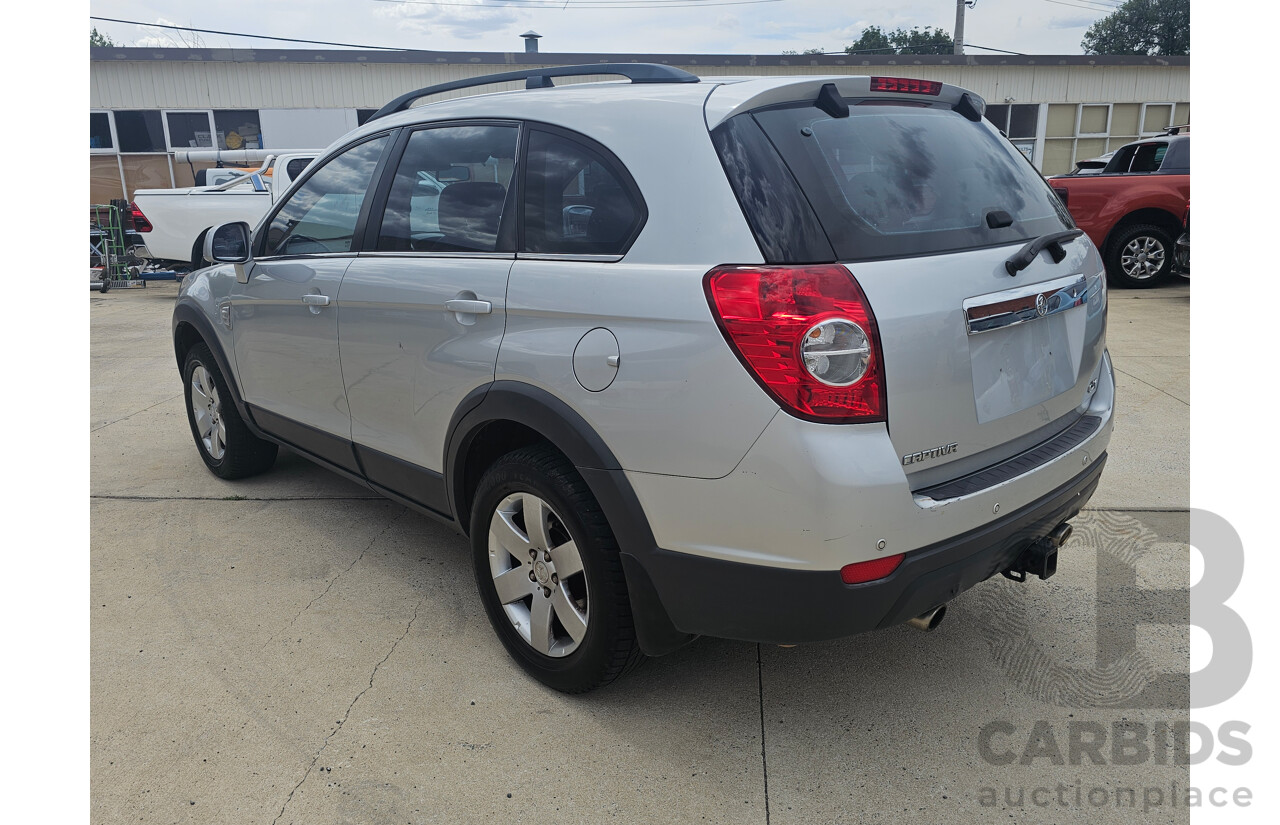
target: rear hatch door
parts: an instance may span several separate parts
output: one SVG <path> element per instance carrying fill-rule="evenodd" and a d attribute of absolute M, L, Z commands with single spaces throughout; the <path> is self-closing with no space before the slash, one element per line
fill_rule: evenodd
<path fill-rule="evenodd" d="M 935 93 L 880 95 L 842 89 L 848 113 L 816 97 L 787 100 L 775 89 L 764 106 L 742 107 L 719 126 L 718 147 L 770 147 L 777 157 L 760 160 L 761 168 L 783 164 L 792 178 L 781 182 L 776 168 L 763 174 L 775 189 L 794 185 L 804 197 L 790 199 L 813 210 L 797 224 L 814 223 L 828 244 L 779 244 L 767 237 L 769 220 L 753 220 L 752 210 L 769 209 L 769 197 L 739 198 L 771 263 L 810 263 L 824 257 L 844 263 L 861 285 L 877 318 L 885 371 L 889 433 L 914 489 L 947 481 L 1014 456 L 1070 427 L 1083 414 L 1104 347 L 1105 291 L 1101 262 L 1092 244 L 1083 236 L 1041 253 L 1011 276 L 1007 263 L 1028 241 L 1075 226 L 1058 198 L 1027 160 L 986 121 L 964 114 L 963 92 L 934 83 Z M 750 165 L 739 157 L 725 164 L 736 192 L 746 188 L 734 178 Z M 752 137 L 756 128 L 768 140 L 766 145 Z M 789 238 L 806 234 L 788 227 Z"/>

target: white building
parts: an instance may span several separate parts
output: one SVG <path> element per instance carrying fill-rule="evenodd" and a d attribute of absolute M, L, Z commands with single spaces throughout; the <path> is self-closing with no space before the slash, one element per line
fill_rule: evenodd
<path fill-rule="evenodd" d="M 673 65 L 701 75 L 854 74 L 902 75 L 942 81 L 971 89 L 986 99 L 988 116 L 1046 175 L 1069 171 L 1077 159 L 1093 158 L 1132 140 L 1189 121 L 1190 70 L 1188 57 L 1092 56 L 913 56 L 651 55 L 324 50 L 165 49 L 107 47 L 90 49 L 91 202 L 131 196 L 137 188 L 192 186 L 197 165 L 173 162 L 172 151 L 192 147 L 225 148 L 319 149 L 354 128 L 386 102 L 407 91 L 456 79 L 533 67 L 612 62 L 651 62 Z"/>

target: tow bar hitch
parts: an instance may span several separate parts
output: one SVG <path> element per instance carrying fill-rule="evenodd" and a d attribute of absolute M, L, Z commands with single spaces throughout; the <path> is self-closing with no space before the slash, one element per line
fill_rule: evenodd
<path fill-rule="evenodd" d="M 1073 528 L 1065 522 L 1056 527 L 1048 536 L 1036 540 L 1027 547 L 1010 568 L 1002 571 L 1002 575 L 1011 580 L 1019 582 L 1026 582 L 1028 574 L 1033 574 L 1044 580 L 1056 574 L 1058 550 L 1072 536 Z"/>

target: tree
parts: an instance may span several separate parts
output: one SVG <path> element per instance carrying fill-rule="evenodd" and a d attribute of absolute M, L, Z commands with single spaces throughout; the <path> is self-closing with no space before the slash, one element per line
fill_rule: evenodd
<path fill-rule="evenodd" d="M 869 53 L 874 54 L 948 54 L 954 51 L 954 41 L 945 30 L 930 27 L 906 29 L 900 28 L 887 33 L 878 26 L 870 26 L 863 30 L 858 40 L 844 49 L 847 54 Z"/>
<path fill-rule="evenodd" d="M 1081 43 L 1082 48 L 1086 54 L 1141 55 L 1190 55 L 1190 0 L 1128 0 L 1114 12 L 1096 22 L 1088 29 Z"/>
<path fill-rule="evenodd" d="M 880 27 L 872 25 L 864 29 L 858 40 L 845 48 L 845 52 L 849 54 L 862 53 L 896 53 L 887 34 Z"/>
<path fill-rule="evenodd" d="M 102 34 L 95 27 L 91 29 L 90 38 L 90 47 L 113 47 L 118 45 L 106 35 Z"/>
<path fill-rule="evenodd" d="M 902 29 L 897 29 L 890 37 L 891 41 L 896 48 L 898 54 L 949 54 L 954 52 L 954 41 L 946 31 L 929 27 L 922 29 L 914 27 L 908 32 Z"/>

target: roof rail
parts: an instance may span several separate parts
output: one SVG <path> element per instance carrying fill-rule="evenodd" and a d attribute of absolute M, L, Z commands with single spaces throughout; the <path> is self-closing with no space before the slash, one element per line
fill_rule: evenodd
<path fill-rule="evenodd" d="M 374 113 L 366 122 L 407 109 L 418 99 L 435 94 L 468 88 L 526 79 L 526 89 L 549 88 L 553 86 L 551 78 L 556 77 L 599 75 L 619 75 L 627 78 L 633 83 L 699 83 L 698 76 L 668 65 L 647 63 L 602 63 L 521 70 L 480 76 L 427 87 L 399 96 Z"/>

